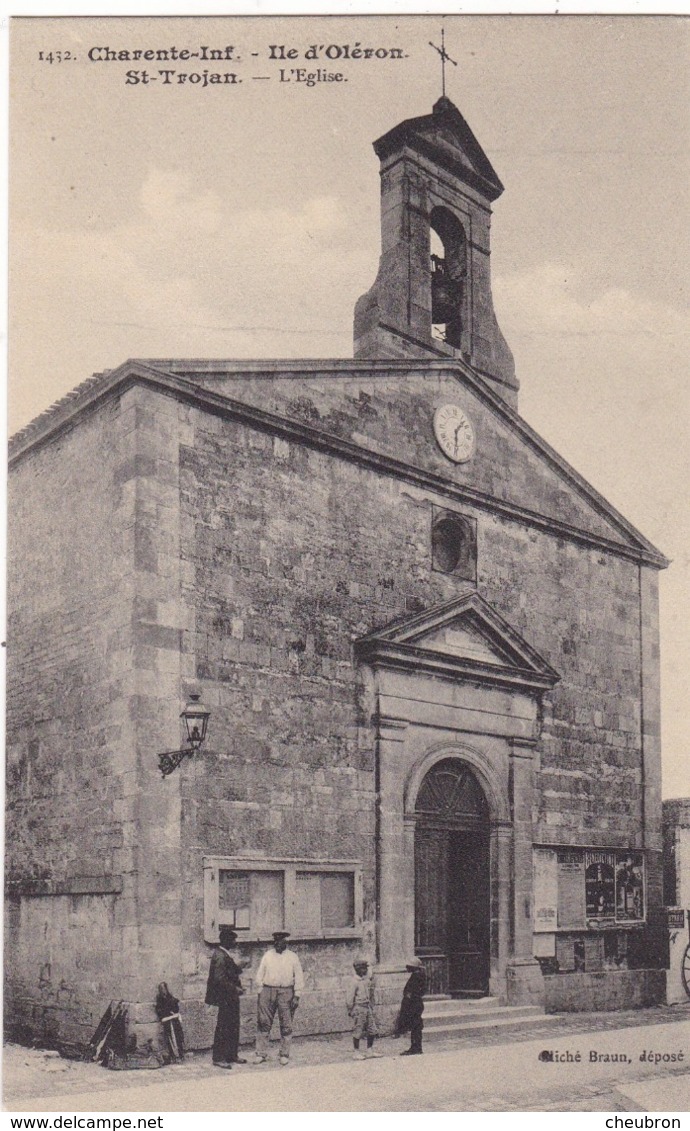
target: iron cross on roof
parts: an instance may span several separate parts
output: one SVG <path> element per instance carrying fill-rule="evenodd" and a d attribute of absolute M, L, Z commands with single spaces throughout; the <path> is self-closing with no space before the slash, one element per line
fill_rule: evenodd
<path fill-rule="evenodd" d="M 442 96 L 445 97 L 445 66 L 447 60 L 457 67 L 458 63 L 449 56 L 445 49 L 444 29 L 442 25 L 441 38 L 441 48 L 429 41 L 429 45 L 433 47 L 438 53 L 441 59 L 442 77 Z"/>

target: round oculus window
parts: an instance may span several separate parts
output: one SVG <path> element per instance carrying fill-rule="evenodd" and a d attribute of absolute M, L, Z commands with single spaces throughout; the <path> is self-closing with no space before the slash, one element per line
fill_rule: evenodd
<path fill-rule="evenodd" d="M 432 551 L 434 568 L 445 573 L 452 573 L 457 567 L 466 552 L 468 533 L 464 523 L 453 517 L 445 517 L 435 523 L 432 532 Z"/>

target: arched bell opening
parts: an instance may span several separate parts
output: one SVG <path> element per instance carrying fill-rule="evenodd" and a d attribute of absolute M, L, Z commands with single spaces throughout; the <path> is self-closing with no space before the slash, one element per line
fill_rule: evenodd
<path fill-rule="evenodd" d="M 457 349 L 463 348 L 462 336 L 466 326 L 467 242 L 463 225 L 450 211 L 442 207 L 434 207 L 430 216 L 430 247 L 432 335 Z"/>
<path fill-rule="evenodd" d="M 490 812 L 486 797 L 472 769 L 458 758 L 444 758 L 433 765 L 422 780 L 414 806 L 415 904 L 415 952 L 422 960 L 427 971 L 429 993 L 447 993 L 457 996 L 481 996 L 489 992 L 491 928 Z"/>

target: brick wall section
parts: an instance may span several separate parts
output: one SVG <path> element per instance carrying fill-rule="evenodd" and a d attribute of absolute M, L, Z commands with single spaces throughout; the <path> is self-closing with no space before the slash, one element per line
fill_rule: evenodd
<path fill-rule="evenodd" d="M 87 895 L 35 896 L 11 897 L 5 910 L 5 991 L 4 1018 L 7 1035 L 24 1040 L 35 1037 L 50 1044 L 55 1041 L 82 1046 L 88 1042 L 108 1002 L 120 996 L 126 975 L 129 956 L 119 948 L 123 932 L 117 894 L 93 894 Z"/>
<path fill-rule="evenodd" d="M 134 480 L 134 522 L 131 532 L 131 616 L 135 677 L 131 707 L 133 740 L 137 755 L 137 789 L 132 804 L 137 833 L 137 902 L 138 934 L 129 1000 L 142 1003 L 131 1019 L 145 1025 L 153 1020 L 152 1004 L 159 980 L 178 987 L 181 956 L 181 803 L 179 774 L 163 781 L 158 770 L 157 752 L 179 748 L 182 736 L 179 716 L 186 688 L 181 643 L 183 631 L 191 628 L 187 610 L 180 601 L 180 558 L 179 447 L 185 440 L 185 410 L 172 398 L 158 395 L 146 388 L 134 387 L 128 393 L 136 425 L 134 439 L 138 472 Z"/>
<path fill-rule="evenodd" d="M 212 716 L 208 747 L 194 765 L 184 770 L 183 834 L 185 843 L 186 998 L 202 999 L 210 952 L 202 943 L 202 854 L 352 859 L 365 863 L 364 917 L 366 922 L 364 942 L 319 945 L 315 954 L 301 948 L 307 983 L 304 1006 L 297 1023 L 330 1030 L 348 1023 L 341 1004 L 354 953 L 362 948 L 373 953 L 374 750 L 351 657 L 348 621 L 337 613 L 357 591 L 355 567 L 346 568 L 347 532 L 343 527 L 330 547 L 337 522 L 329 518 L 329 461 L 323 456 L 287 447 L 284 442 L 193 410 L 194 444 L 181 451 L 183 593 L 194 612 L 196 633 L 183 641 L 184 651 L 196 657 L 197 675 Z M 370 588 L 363 585 L 356 602 L 366 606 Z M 251 1026 L 253 1004 L 245 1004 Z M 252 971 L 263 948 L 256 947 Z M 364 632 L 364 610 L 357 619 Z"/>
<path fill-rule="evenodd" d="M 109 754 L 113 723 L 108 706 L 118 685 L 110 670 L 102 630 L 104 624 L 116 631 L 124 615 L 118 608 L 111 571 L 117 533 L 103 515 L 114 507 L 117 490 L 105 440 L 114 420 L 113 409 L 23 462 L 10 481 L 9 509 L 12 516 L 8 558 L 9 615 L 8 634 L 8 843 L 6 864 L 9 883 L 54 882 L 78 875 L 105 876 L 114 872 L 113 853 L 118 846 L 112 808 L 114 786 Z M 88 809 L 76 801 L 79 796 L 90 801 Z"/>

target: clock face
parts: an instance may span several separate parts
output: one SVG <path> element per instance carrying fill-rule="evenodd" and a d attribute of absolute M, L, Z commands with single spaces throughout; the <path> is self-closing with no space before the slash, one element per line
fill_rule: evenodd
<path fill-rule="evenodd" d="M 434 415 L 434 431 L 441 450 L 451 460 L 456 463 L 467 462 L 473 454 L 475 442 L 474 431 L 468 418 L 459 406 L 452 404 L 446 404 L 439 408 Z"/>

